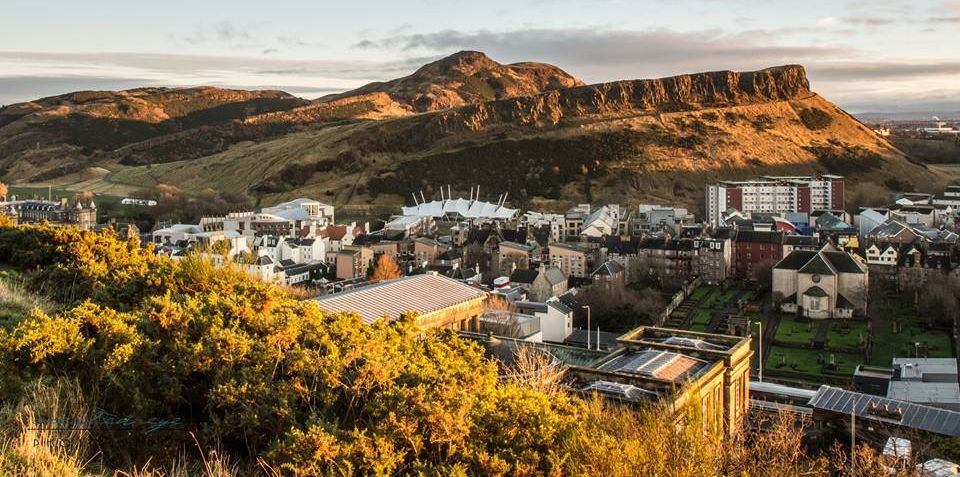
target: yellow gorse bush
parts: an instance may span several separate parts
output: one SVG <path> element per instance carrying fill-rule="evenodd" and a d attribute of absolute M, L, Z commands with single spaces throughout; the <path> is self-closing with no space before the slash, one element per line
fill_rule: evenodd
<path fill-rule="evenodd" d="M 729 450 L 745 444 L 720 443 L 703 433 L 697 421 L 685 426 L 655 407 L 643 412 L 568 395 L 549 382 L 526 383 L 521 379 L 499 380 L 497 366 L 484 358 L 480 348 L 448 331 L 421 335 L 410 318 L 364 326 L 355 314 L 323 314 L 314 302 L 297 300 L 279 288 L 253 279 L 235 267 L 219 267 L 194 256 L 176 262 L 155 256 L 134 241 L 120 241 L 113 232 L 96 233 L 44 226 L 0 227 L 0 262 L 29 274 L 28 288 L 50 296 L 66 307 L 58 313 L 34 312 L 0 330 L 0 396 L 14 403 L 35 383 L 56 377 L 76 380 L 90 405 L 137 423 L 155 419 L 179 424 L 165 433 L 91 431 L 93 453 L 104 466 L 151 462 L 203 445 L 218 445 L 254 470 L 284 475 L 652 475 L 675 476 L 730 475 L 776 475 Z M 768 439 L 769 453 L 789 454 Z M 786 464 L 796 466 L 803 455 L 789 449 L 797 457 Z"/>

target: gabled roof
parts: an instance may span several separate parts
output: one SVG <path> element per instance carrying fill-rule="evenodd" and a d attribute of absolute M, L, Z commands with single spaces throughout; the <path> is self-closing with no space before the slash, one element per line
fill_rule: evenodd
<path fill-rule="evenodd" d="M 485 296 L 483 291 L 450 278 L 431 273 L 404 277 L 357 288 L 337 294 L 323 296 L 315 300 L 321 309 L 337 312 L 356 312 L 367 325 L 385 316 L 390 320 L 397 320 L 403 313 L 412 311 L 425 314 L 461 304 Z"/>
<path fill-rule="evenodd" d="M 590 275 L 595 276 L 613 276 L 617 274 L 623 273 L 625 269 L 620 263 L 612 260 L 608 260 L 601 265 Z"/>
<path fill-rule="evenodd" d="M 328 225 L 325 229 L 321 230 L 319 234 L 320 237 L 328 237 L 332 240 L 342 240 L 348 231 L 348 226 L 334 225 Z"/>
<path fill-rule="evenodd" d="M 804 266 L 799 269 L 799 273 L 827 275 L 835 275 L 836 272 L 827 259 L 822 254 L 818 253 L 811 258 Z"/>
<path fill-rule="evenodd" d="M 825 250 L 820 253 L 827 258 L 833 269 L 841 273 L 864 273 L 863 265 L 859 262 L 849 253 L 838 251 L 827 251 Z"/>
<path fill-rule="evenodd" d="M 567 280 L 562 271 L 557 267 L 545 267 L 545 276 L 548 282 L 552 285 L 558 284 Z"/>
<path fill-rule="evenodd" d="M 536 269 L 516 269 L 511 273 L 510 278 L 511 283 L 532 284 L 536 279 L 539 275 L 539 271 Z"/>
<path fill-rule="evenodd" d="M 817 252 L 805 250 L 795 250 L 775 265 L 774 269 L 798 270 L 799 273 L 827 275 L 835 275 L 839 273 L 866 273 L 864 266 L 849 253 L 824 249 Z"/>
<path fill-rule="evenodd" d="M 907 232 L 915 236 L 917 235 L 910 226 L 903 222 L 893 219 L 888 219 L 887 221 L 871 230 L 867 235 L 880 239 L 896 237 L 902 233 Z"/>
<path fill-rule="evenodd" d="M 546 305 L 562 313 L 567 314 L 572 313 L 573 310 L 565 304 L 555 298 L 547 299 Z"/>
<path fill-rule="evenodd" d="M 798 270 L 813 258 L 818 253 L 814 251 L 804 250 L 794 250 L 775 265 L 774 269 L 781 269 Z"/>
<path fill-rule="evenodd" d="M 465 242 L 467 244 L 485 244 L 491 235 L 492 231 L 488 229 L 482 229 L 472 228 L 468 233 L 467 238 Z"/>

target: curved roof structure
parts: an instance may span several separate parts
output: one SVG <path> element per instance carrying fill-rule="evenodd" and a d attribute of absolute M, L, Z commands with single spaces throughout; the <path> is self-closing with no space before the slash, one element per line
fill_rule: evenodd
<path fill-rule="evenodd" d="M 458 199 L 425 202 L 412 207 L 402 207 L 402 215 L 439 218 L 490 219 L 499 219 L 504 220 L 514 218 L 520 210 L 507 208 L 496 204 L 482 201 L 458 198 Z"/>

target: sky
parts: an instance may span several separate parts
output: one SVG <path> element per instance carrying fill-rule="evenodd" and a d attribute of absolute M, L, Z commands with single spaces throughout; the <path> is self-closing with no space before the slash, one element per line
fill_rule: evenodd
<path fill-rule="evenodd" d="M 784 64 L 804 64 L 814 90 L 852 112 L 960 111 L 960 1 L 810 0 L 803 1 L 689 0 L 474 0 L 230 1 L 208 0 L 149 2 L 125 0 L 4 0 L 0 5 L 0 105 L 78 90 L 210 85 L 225 87 L 280 89 L 309 99 L 408 74 L 422 64 L 460 50 L 480 50 L 498 62 L 539 61 L 554 64 L 588 83 L 654 77 L 713 70 L 749 70 Z"/>

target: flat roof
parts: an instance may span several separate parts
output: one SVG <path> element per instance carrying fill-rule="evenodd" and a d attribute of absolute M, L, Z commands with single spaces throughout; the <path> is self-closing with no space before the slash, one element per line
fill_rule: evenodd
<path fill-rule="evenodd" d="M 911 358 L 903 357 L 899 358 L 895 357 L 892 361 L 893 367 L 901 367 L 901 376 L 906 377 L 916 374 L 930 373 L 933 374 L 958 374 L 957 360 L 954 358 Z M 903 365 L 912 365 L 913 370 L 909 374 Z"/>
<path fill-rule="evenodd" d="M 938 404 L 951 404 L 955 405 L 960 404 L 960 385 L 956 382 L 949 383 L 935 382 L 905 381 L 890 381 L 887 396 L 888 398 L 933 405 Z"/>

